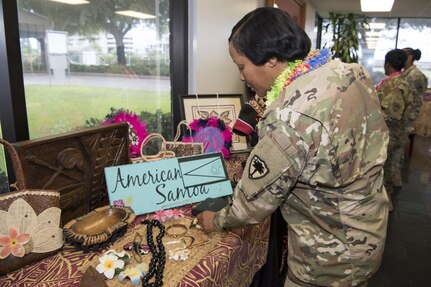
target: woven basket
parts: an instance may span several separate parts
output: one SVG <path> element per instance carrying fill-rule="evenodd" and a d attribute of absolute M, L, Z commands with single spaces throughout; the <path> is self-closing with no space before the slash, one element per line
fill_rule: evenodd
<path fill-rule="evenodd" d="M 177 127 L 175 138 L 172 142 L 166 142 L 166 150 L 174 152 L 176 157 L 189 156 L 193 155 L 202 154 L 204 150 L 204 144 L 201 142 L 194 142 L 192 135 L 192 130 L 190 126 L 185 119 L 184 121 L 180 121 Z M 185 126 L 189 132 L 190 136 L 191 142 L 180 142 L 181 132 L 181 126 Z"/>
<path fill-rule="evenodd" d="M 49 190 L 34 190 L 26 188 L 21 163 L 15 150 L 9 142 L 0 139 L 0 143 L 5 147 L 11 158 L 16 178 L 16 187 L 17 191 L 10 192 L 0 195 L 0 216 L 2 217 L 0 225 L 0 235 L 9 235 L 9 231 L 11 227 L 16 228 L 20 234 L 27 234 L 27 231 L 31 230 L 31 234 L 30 241 L 22 245 L 25 249 L 25 254 L 21 258 L 10 253 L 6 258 L 0 259 L 0 275 L 5 274 L 47 257 L 54 253 L 62 247 L 63 243 L 63 237 L 61 228 L 60 217 L 61 210 L 59 209 L 60 195 L 59 191 Z M 39 248 L 38 241 L 45 241 L 46 246 Z M 47 210 L 42 217 L 38 215 Z M 37 228 L 31 227 L 37 222 Z M 49 214 L 48 218 L 42 218 L 47 214 Z M 49 232 L 41 232 L 49 229 Z"/>
<path fill-rule="evenodd" d="M 167 158 L 172 158 L 176 156 L 174 152 L 172 151 L 167 150 L 166 145 L 166 141 L 164 137 L 160 134 L 156 133 L 152 133 L 147 136 L 142 143 L 140 149 L 141 157 L 133 158 L 132 159 L 132 163 L 139 163 L 152 161 L 161 160 Z M 158 153 L 154 155 L 145 155 L 144 150 L 145 146 L 149 144 L 151 140 L 155 140 L 153 139 L 160 139 L 161 141 L 161 147 Z"/>

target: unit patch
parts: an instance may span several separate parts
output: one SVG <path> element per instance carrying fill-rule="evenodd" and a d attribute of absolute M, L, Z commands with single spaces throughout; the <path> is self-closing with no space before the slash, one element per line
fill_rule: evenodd
<path fill-rule="evenodd" d="M 249 166 L 249 178 L 252 179 L 259 179 L 263 177 L 269 173 L 269 170 L 265 162 L 256 155 L 254 155 L 251 162 Z"/>

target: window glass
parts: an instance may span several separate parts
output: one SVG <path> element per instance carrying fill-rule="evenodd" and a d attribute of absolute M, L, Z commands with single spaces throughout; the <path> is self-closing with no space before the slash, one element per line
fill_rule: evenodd
<path fill-rule="evenodd" d="M 18 0 L 20 39 L 22 56 L 27 112 L 29 124 L 30 139 L 65 132 L 87 126 L 98 125 L 110 112 L 122 109 L 134 112 L 146 123 L 148 132 L 163 132 L 166 138 L 170 136 L 172 128 L 170 87 L 169 30 L 169 0 L 90 0 Z"/>
<path fill-rule="evenodd" d="M 431 46 L 431 37 L 428 36 L 431 35 L 431 19 L 419 18 L 411 19 L 413 18 L 402 18 L 400 22 L 400 26 L 398 42 L 398 48 L 403 49 L 401 48 L 410 47 L 414 49 L 420 49 L 422 53 L 420 60 L 415 62 L 418 68 L 426 75 L 429 80 L 428 83 L 429 87 L 431 87 L 431 53 L 428 52 Z"/>
<path fill-rule="evenodd" d="M 5 158 L 4 149 L 2 145 L 0 147 L 0 194 L 5 192 L 9 191 L 8 186 L 8 182 L 6 165 Z M 1 126 L 0 124 L 0 139 L 2 139 L 2 135 Z"/>
<path fill-rule="evenodd" d="M 359 62 L 368 69 L 375 84 L 381 81 L 385 77 L 384 68 L 384 59 L 387 52 L 395 48 L 396 44 L 397 30 L 397 19 L 393 18 L 373 18 L 369 20 L 369 28 L 365 33 L 365 37 L 361 39 L 360 43 Z"/>

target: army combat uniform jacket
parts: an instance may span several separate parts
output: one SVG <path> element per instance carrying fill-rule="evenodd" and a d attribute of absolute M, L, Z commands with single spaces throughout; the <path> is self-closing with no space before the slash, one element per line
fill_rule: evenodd
<path fill-rule="evenodd" d="M 419 114 L 422 105 L 423 95 L 425 94 L 428 84 L 428 80 L 426 76 L 414 65 L 413 65 L 403 71 L 404 76 L 411 85 L 413 92 L 413 104 L 411 109 L 412 113 L 411 117 L 413 121 L 416 119 Z"/>
<path fill-rule="evenodd" d="M 268 108 L 259 125 L 260 140 L 250 155 L 242 178 L 234 192 L 232 204 L 217 213 L 214 222 L 217 229 L 222 229 L 261 222 L 279 206 L 288 225 L 288 267 L 297 279 L 306 283 L 321 286 L 355 286 L 370 277 L 379 267 L 385 241 L 388 212 L 388 198 L 383 185 L 383 168 L 388 140 L 388 131 L 380 111 L 378 99 L 368 73 L 359 65 L 331 61 L 321 67 L 302 76 L 291 83 Z"/>
<path fill-rule="evenodd" d="M 382 112 L 389 129 L 391 136 L 397 138 L 405 136 L 407 126 L 412 124 L 415 118 L 414 113 L 412 110 L 413 106 L 413 88 L 405 78 L 401 74 L 389 78 L 379 87 L 377 91 L 380 101 Z"/>

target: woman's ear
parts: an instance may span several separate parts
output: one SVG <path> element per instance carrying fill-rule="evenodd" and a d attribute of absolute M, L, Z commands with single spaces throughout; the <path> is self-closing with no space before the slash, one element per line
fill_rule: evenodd
<path fill-rule="evenodd" d="M 266 65 L 269 67 L 273 68 L 274 67 L 277 65 L 278 61 L 276 57 L 273 57 L 269 59 L 265 64 Z"/>

